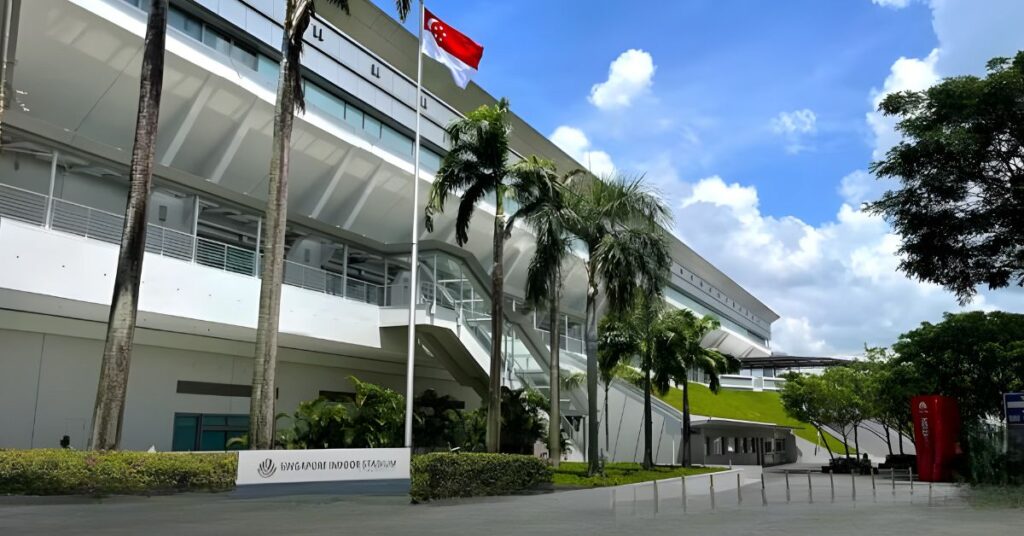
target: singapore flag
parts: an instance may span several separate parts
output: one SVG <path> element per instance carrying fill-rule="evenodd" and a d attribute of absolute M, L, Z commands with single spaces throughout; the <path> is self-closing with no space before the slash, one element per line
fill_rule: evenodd
<path fill-rule="evenodd" d="M 422 49 L 423 53 L 443 64 L 451 70 L 455 83 L 461 88 L 465 88 L 471 78 L 477 71 L 483 52 L 483 47 L 460 32 L 439 19 L 428 10 L 424 9 L 424 28 L 427 34 L 423 37 Z"/>

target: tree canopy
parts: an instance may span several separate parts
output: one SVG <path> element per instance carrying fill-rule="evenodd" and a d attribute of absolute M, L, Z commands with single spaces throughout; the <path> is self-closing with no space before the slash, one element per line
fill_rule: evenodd
<path fill-rule="evenodd" d="M 902 237 L 900 269 L 921 280 L 939 284 L 955 293 L 963 303 L 973 297 L 979 285 L 1000 289 L 1011 284 L 1024 285 L 1024 250 L 1020 245 L 1024 236 L 1024 105 L 1024 51 L 1012 58 L 995 58 L 988 63 L 987 77 L 963 76 L 949 78 L 924 91 L 893 93 L 879 104 L 883 114 L 898 118 L 897 129 L 905 140 L 889 150 L 884 159 L 870 165 L 876 176 L 897 179 L 900 185 L 867 206 L 871 212 L 883 215 Z"/>

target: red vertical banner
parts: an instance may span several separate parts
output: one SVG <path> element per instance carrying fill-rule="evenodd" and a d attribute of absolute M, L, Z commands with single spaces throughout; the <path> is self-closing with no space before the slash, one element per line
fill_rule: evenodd
<path fill-rule="evenodd" d="M 952 468 L 957 452 L 957 446 L 960 429 L 960 416 L 956 400 L 949 397 L 934 395 L 914 396 L 911 401 L 912 416 L 914 423 L 915 445 L 917 456 L 917 470 L 921 481 L 949 481 L 952 477 Z"/>

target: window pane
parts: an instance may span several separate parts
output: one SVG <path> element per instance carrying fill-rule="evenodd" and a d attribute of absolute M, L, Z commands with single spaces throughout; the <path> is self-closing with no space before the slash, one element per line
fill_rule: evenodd
<path fill-rule="evenodd" d="M 200 444 L 200 450 L 207 451 L 226 450 L 227 433 L 224 431 L 210 431 L 204 430 L 201 435 Z"/>
<path fill-rule="evenodd" d="M 226 417 L 222 415 L 204 415 L 202 419 L 203 428 L 207 428 L 213 426 L 226 426 Z"/>
<path fill-rule="evenodd" d="M 381 136 L 381 122 L 372 117 L 367 114 L 364 118 L 363 130 L 373 138 L 379 139 Z"/>
<path fill-rule="evenodd" d="M 362 129 L 364 115 L 362 111 L 352 105 L 346 104 L 344 118 L 345 122 L 358 131 Z"/>
<path fill-rule="evenodd" d="M 385 125 L 382 129 L 382 138 L 383 146 L 389 150 L 401 155 L 411 156 L 413 151 L 413 141 L 407 137 L 393 129 Z"/>
<path fill-rule="evenodd" d="M 249 417 L 245 415 L 241 415 L 237 416 L 227 416 L 227 426 L 232 427 L 232 428 L 237 427 L 247 429 L 249 424 Z"/>
<path fill-rule="evenodd" d="M 254 71 L 258 69 L 257 59 L 257 55 L 239 44 L 235 43 L 232 48 L 231 53 L 232 58 L 246 67 Z"/>
<path fill-rule="evenodd" d="M 197 40 L 201 40 L 202 34 L 202 26 L 200 22 L 183 11 L 175 7 L 171 6 L 168 13 L 168 25 L 177 29 Z"/>
<path fill-rule="evenodd" d="M 230 55 L 231 49 L 231 43 L 224 35 L 208 26 L 205 26 L 203 34 L 203 42 L 208 46 L 226 55 Z"/>
<path fill-rule="evenodd" d="M 191 451 L 195 449 L 196 436 L 198 431 L 198 423 L 199 417 L 195 415 L 175 415 L 172 443 L 172 451 Z"/>

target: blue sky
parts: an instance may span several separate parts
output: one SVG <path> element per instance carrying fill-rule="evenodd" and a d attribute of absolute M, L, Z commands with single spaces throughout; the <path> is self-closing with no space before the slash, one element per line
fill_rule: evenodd
<path fill-rule="evenodd" d="M 897 271 L 899 239 L 884 221 L 860 211 L 860 202 L 875 198 L 886 188 L 867 173 L 868 164 L 898 140 L 890 121 L 873 112 L 877 101 L 889 91 L 924 89 L 944 77 L 982 72 L 986 59 L 1024 49 L 1024 0 L 697 0 L 614 2 L 440 0 L 429 5 L 435 14 L 486 46 L 477 82 L 495 96 L 508 96 L 516 113 L 595 171 L 609 169 L 646 174 L 674 209 L 675 233 L 783 316 L 773 327 L 774 348 L 796 354 L 855 354 L 866 344 L 885 345 L 923 320 L 937 321 L 943 312 L 961 309 L 949 292 L 909 279 Z M 1021 310 L 1022 292 L 1014 290 L 982 293 L 968 308 Z M 374 0 L 388 11 L 392 2 Z"/>

